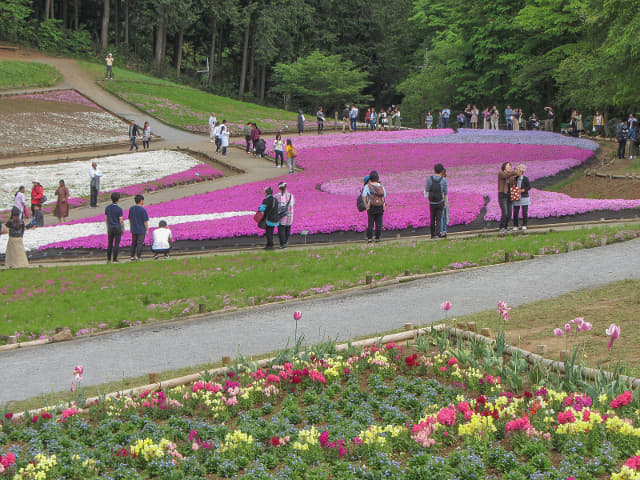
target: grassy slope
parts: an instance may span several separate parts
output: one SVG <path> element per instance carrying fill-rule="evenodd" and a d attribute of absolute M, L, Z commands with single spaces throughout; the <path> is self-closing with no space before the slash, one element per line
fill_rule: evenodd
<path fill-rule="evenodd" d="M 30 87 L 45 87 L 55 85 L 61 78 L 61 74 L 55 67 L 40 63 L 16 61 L 0 61 L 0 89 L 8 89 Z"/>
<path fill-rule="evenodd" d="M 103 87 L 109 91 L 131 103 L 167 124 L 183 128 L 206 125 L 211 111 L 216 111 L 219 122 L 226 118 L 236 132 L 247 121 L 255 121 L 262 128 L 279 128 L 285 123 L 290 123 L 296 121 L 296 114 L 283 110 L 261 106 L 211 94 L 203 91 L 114 66 L 114 76 L 116 80 L 104 82 Z M 96 75 L 96 80 L 102 80 L 104 73 L 104 66 L 86 62 L 78 62 L 81 66 Z"/>
<path fill-rule="evenodd" d="M 148 261 L 136 264 L 99 265 L 13 270 L 4 272 L 0 281 L 0 307 L 4 313 L 0 318 L 0 334 L 12 334 L 16 331 L 29 331 L 39 335 L 57 327 L 70 326 L 74 331 L 104 323 L 111 327 L 118 327 L 124 322 L 145 322 L 197 313 L 198 304 L 203 303 L 210 312 L 229 306 L 244 306 L 277 301 L 283 296 L 300 297 L 323 291 L 335 290 L 363 283 L 366 275 L 372 275 L 375 280 L 397 277 L 407 271 L 414 273 L 431 272 L 446 269 L 454 262 L 497 263 L 504 261 L 504 251 L 523 253 L 523 257 L 538 253 L 542 247 L 552 252 L 566 250 L 567 242 L 580 242 L 585 245 L 595 245 L 600 236 L 607 235 L 611 239 L 617 230 L 637 231 L 640 225 L 627 229 L 611 227 L 502 238 L 492 237 L 436 242 L 388 242 L 373 247 L 363 244 L 278 252 L 253 252 L 235 255 L 220 255 L 158 262 Z M 273 262 L 277 258 L 279 275 L 273 276 Z"/>

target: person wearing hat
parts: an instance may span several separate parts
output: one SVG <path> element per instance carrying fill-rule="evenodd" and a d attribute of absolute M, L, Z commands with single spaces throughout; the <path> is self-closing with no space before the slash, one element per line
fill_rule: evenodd
<path fill-rule="evenodd" d="M 93 209 L 97 207 L 97 200 L 100 187 L 100 181 L 102 174 L 96 162 L 92 162 L 91 168 L 89 172 L 90 182 L 90 205 Z"/>
<path fill-rule="evenodd" d="M 113 81 L 112 65 L 113 67 L 113 57 L 111 53 L 108 53 L 107 57 L 105 58 L 106 66 L 105 80 L 109 79 Z"/>
<path fill-rule="evenodd" d="M 292 224 L 295 201 L 294 197 L 291 193 L 286 191 L 287 186 L 286 182 L 282 181 L 278 184 L 279 192 L 274 196 L 278 202 L 279 223 L 278 228 L 279 243 L 281 249 L 287 248 Z"/>
<path fill-rule="evenodd" d="M 273 196 L 273 191 L 271 187 L 266 187 L 264 191 L 265 196 L 259 208 L 259 211 L 264 213 L 264 219 L 263 219 L 265 231 L 265 235 L 267 239 L 267 242 L 264 248 L 266 250 L 270 250 L 274 249 L 273 236 L 275 227 L 279 225 L 278 202 Z M 258 225 L 261 226 L 262 222 Z"/>
<path fill-rule="evenodd" d="M 44 191 L 42 185 L 38 181 L 34 179 L 32 183 L 31 198 L 31 211 L 32 215 L 35 215 L 35 211 L 41 208 L 43 203 Z"/>

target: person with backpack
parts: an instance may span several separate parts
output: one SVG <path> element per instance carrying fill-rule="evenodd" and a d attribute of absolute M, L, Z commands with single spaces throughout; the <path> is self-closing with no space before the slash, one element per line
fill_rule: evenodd
<path fill-rule="evenodd" d="M 616 128 L 616 139 L 618 142 L 618 146 L 617 159 L 625 159 L 625 153 L 626 145 L 629 135 L 629 130 L 627 124 L 623 118 L 619 123 Z"/>
<path fill-rule="evenodd" d="M 289 192 L 286 191 L 287 186 L 286 182 L 282 181 L 278 184 L 279 192 L 274 196 L 278 202 L 278 214 L 279 218 L 278 233 L 280 248 L 282 249 L 287 248 L 293 219 L 295 200 L 294 196 Z"/>
<path fill-rule="evenodd" d="M 367 239 L 368 244 L 374 241 L 378 242 L 381 237 L 381 233 L 383 225 L 383 216 L 386 206 L 386 191 L 379 181 L 379 173 L 374 170 L 370 172 L 368 182 L 364 187 L 362 191 L 362 196 L 364 200 L 368 216 Z"/>
<path fill-rule="evenodd" d="M 446 233 L 440 233 L 442 228 L 442 218 L 444 207 L 448 200 L 448 191 L 447 180 L 443 177 L 444 166 L 439 163 L 434 166 L 434 174 L 428 177 L 425 189 L 425 197 L 429 200 L 430 223 L 430 230 L 431 238 L 434 239 L 437 237 L 446 237 Z"/>
<path fill-rule="evenodd" d="M 519 177 L 520 173 L 518 169 L 514 171 L 510 162 L 504 162 L 501 166 L 501 170 L 498 174 L 498 197 L 499 205 L 501 210 L 500 229 L 499 233 L 503 235 L 507 233 L 507 228 L 511 217 L 513 202 L 510 197 L 511 191 L 511 187 L 514 185 L 513 180 L 514 175 Z"/>
<path fill-rule="evenodd" d="M 262 229 L 262 222 L 264 222 L 265 234 L 267 242 L 264 248 L 266 250 L 270 250 L 274 249 L 273 236 L 275 227 L 279 225 L 278 202 L 273 196 L 273 191 L 271 187 L 266 187 L 264 191 L 265 192 L 265 196 L 259 208 L 259 212 L 264 213 L 264 218 L 259 225 Z"/>

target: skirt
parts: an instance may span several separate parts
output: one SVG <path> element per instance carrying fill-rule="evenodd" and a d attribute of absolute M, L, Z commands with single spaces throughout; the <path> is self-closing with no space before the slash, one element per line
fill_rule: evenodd
<path fill-rule="evenodd" d="M 68 217 L 69 215 L 69 206 L 68 202 L 57 202 L 56 205 L 54 212 L 54 216 L 59 217 Z"/>
<path fill-rule="evenodd" d="M 6 248 L 5 265 L 8 268 L 20 268 L 27 267 L 29 264 L 27 256 L 25 251 L 22 237 L 9 237 Z"/>

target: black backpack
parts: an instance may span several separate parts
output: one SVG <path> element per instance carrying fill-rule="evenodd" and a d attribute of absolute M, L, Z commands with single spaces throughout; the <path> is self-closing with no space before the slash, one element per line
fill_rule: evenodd
<path fill-rule="evenodd" d="M 442 178 L 440 175 L 439 180 L 436 180 L 436 176 L 431 176 L 432 183 L 431 187 L 429 191 L 429 199 L 430 203 L 441 203 L 443 200 L 442 188 L 441 185 Z"/>
<path fill-rule="evenodd" d="M 366 205 L 363 197 L 362 196 L 362 190 L 361 192 L 357 198 L 357 208 L 359 212 L 362 212 L 366 210 Z"/>

